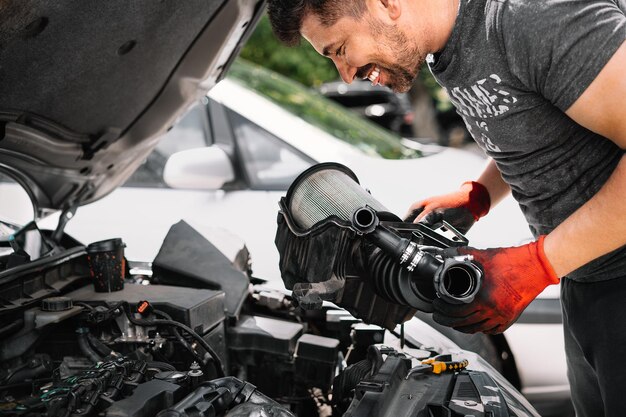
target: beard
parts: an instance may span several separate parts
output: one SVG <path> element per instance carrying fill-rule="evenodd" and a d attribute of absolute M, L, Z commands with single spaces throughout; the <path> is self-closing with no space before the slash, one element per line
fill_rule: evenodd
<path fill-rule="evenodd" d="M 413 72 L 404 67 L 398 65 L 387 67 L 382 65 L 381 68 L 388 76 L 388 81 L 385 85 L 397 93 L 404 93 L 409 91 L 413 84 L 421 67 L 425 60 L 426 59 L 421 59 L 417 67 Z"/>
<path fill-rule="evenodd" d="M 379 21 L 375 19 L 370 19 L 370 26 L 373 33 L 379 40 L 380 48 L 384 50 L 391 51 L 396 58 L 396 62 L 379 62 L 377 63 L 381 69 L 387 75 L 386 86 L 396 92 L 402 93 L 406 92 L 410 89 L 422 66 L 426 60 L 426 54 L 418 47 L 410 44 L 405 34 L 396 27 Z"/>

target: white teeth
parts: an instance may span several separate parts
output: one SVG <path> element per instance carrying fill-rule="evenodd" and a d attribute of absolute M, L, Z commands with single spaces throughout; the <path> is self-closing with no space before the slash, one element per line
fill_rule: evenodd
<path fill-rule="evenodd" d="M 370 82 L 375 83 L 380 74 L 380 69 L 378 66 L 374 66 L 374 68 L 367 77 L 370 81 Z"/>

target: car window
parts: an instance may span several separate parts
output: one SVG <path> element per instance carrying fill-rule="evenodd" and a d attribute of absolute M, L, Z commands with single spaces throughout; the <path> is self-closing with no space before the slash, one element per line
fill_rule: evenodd
<path fill-rule="evenodd" d="M 421 156 L 421 152 L 402 145 L 400 137 L 379 127 L 315 92 L 307 89 L 295 82 L 260 67 L 240 61 L 236 61 L 229 71 L 229 78 L 249 89 L 253 90 L 311 124 L 356 147 L 365 153 L 389 159 L 400 159 L 415 158 Z"/>
<path fill-rule="evenodd" d="M 167 186 L 163 180 L 163 170 L 168 158 L 173 154 L 180 151 L 207 146 L 208 142 L 207 133 L 208 133 L 205 109 L 205 102 L 195 106 L 184 115 L 177 124 L 172 127 L 160 140 L 157 146 L 145 161 L 127 181 L 123 186 L 156 187 L 166 188 Z"/>
<path fill-rule="evenodd" d="M 314 161 L 297 151 L 286 143 L 252 122 L 231 110 L 227 110 L 237 141 L 239 151 L 250 185 L 251 189 L 278 190 L 286 190 L 299 174 L 315 163 Z"/>
<path fill-rule="evenodd" d="M 159 142 L 156 148 L 162 155 L 168 157 L 177 152 L 189 149 L 203 147 L 207 146 L 206 133 L 206 119 L 204 103 L 201 105 L 195 105 L 173 128 L 169 130 Z"/>

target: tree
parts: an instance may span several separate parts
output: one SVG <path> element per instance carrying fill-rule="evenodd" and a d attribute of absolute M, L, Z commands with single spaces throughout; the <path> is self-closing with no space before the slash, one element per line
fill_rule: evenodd
<path fill-rule="evenodd" d="M 278 41 L 272 32 L 268 17 L 263 15 L 254 32 L 242 50 L 241 57 L 245 59 L 284 75 L 310 87 L 317 87 L 325 82 L 338 79 L 338 74 L 332 62 L 326 58 L 319 55 L 308 42 L 302 42 L 298 47 L 287 48 Z"/>
<path fill-rule="evenodd" d="M 260 20 L 254 32 L 242 50 L 241 57 L 247 60 L 291 78 L 306 86 L 316 88 L 325 82 L 337 80 L 339 76 L 332 61 L 318 54 L 308 42 L 303 42 L 297 47 L 288 48 L 281 44 L 273 34 L 268 18 L 265 14 Z M 446 95 L 437 83 L 425 65 L 416 81 L 410 95 L 415 114 L 414 132 L 417 137 L 430 137 L 444 143 L 448 142 L 448 126 L 441 126 L 436 117 L 444 112 L 449 113 L 452 107 Z"/>

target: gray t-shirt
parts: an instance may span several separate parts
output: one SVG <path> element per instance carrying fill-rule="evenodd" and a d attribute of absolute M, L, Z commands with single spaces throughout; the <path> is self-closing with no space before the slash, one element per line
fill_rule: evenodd
<path fill-rule="evenodd" d="M 535 236 L 549 233 L 595 194 L 611 175 L 625 152 L 611 141 L 580 126 L 564 113 L 586 89 L 626 38 L 626 0 L 461 0 L 460 9 L 452 34 L 445 47 L 430 64 L 433 75 L 446 90 L 478 145 L 495 160 L 504 180 L 509 184 Z M 591 262 L 568 276 L 579 281 L 600 281 L 626 275 L 626 246 Z M 610 233 L 611 224 L 598 225 L 598 233 Z"/>

